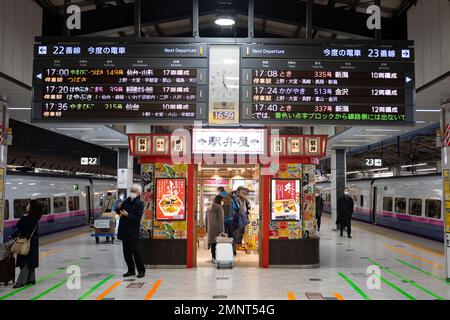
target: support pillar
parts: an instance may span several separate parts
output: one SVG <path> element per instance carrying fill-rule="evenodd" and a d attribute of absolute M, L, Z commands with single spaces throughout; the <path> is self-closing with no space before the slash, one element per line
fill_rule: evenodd
<path fill-rule="evenodd" d="M 4 206 L 5 202 L 5 182 L 7 170 L 7 152 L 8 146 L 6 138 L 7 136 L 7 130 L 9 126 L 9 121 L 8 104 L 5 99 L 0 96 L 0 133 L 1 137 L 0 150 L 0 243 L 3 243 L 4 237 L 4 216 L 5 210 Z"/>
<path fill-rule="evenodd" d="M 337 202 L 338 198 L 342 196 L 344 190 L 346 185 L 346 151 L 343 147 L 342 149 L 332 149 L 331 152 L 331 221 L 332 229 L 336 231 L 336 227 L 335 223 L 337 218 Z"/>
<path fill-rule="evenodd" d="M 443 196 L 443 201 L 444 205 L 441 207 L 445 209 L 443 213 L 444 223 L 444 229 L 445 263 L 445 274 L 447 281 L 450 281 L 450 206 L 447 204 L 450 204 L 450 103 L 445 103 L 447 104 L 442 105 L 441 122 L 441 126 L 443 134 L 442 155 L 441 159 L 442 165 Z"/>

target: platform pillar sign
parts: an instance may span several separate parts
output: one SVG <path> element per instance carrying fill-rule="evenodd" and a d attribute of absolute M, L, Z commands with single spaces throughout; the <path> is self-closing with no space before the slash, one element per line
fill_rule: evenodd
<path fill-rule="evenodd" d="M 123 192 L 126 196 L 131 186 L 133 181 L 133 157 L 130 157 L 130 154 L 128 148 L 119 148 L 118 153 L 118 162 L 117 183 L 117 187 L 119 192 Z"/>
<path fill-rule="evenodd" d="M 4 213 L 4 209 L 5 183 L 7 162 L 7 149 L 8 144 L 7 139 L 7 132 L 9 124 L 8 106 L 7 102 L 0 97 L 0 243 L 3 243 L 4 238 L 3 233 Z"/>
<path fill-rule="evenodd" d="M 443 135 L 442 161 L 442 175 L 443 187 L 444 231 L 445 236 L 444 238 L 445 248 L 446 276 L 447 280 L 450 280 L 450 103 L 445 103 L 442 107 L 441 124 Z"/>

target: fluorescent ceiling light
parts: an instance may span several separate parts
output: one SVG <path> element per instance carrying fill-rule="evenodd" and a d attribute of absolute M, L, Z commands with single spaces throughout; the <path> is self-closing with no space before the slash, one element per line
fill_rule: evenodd
<path fill-rule="evenodd" d="M 438 168 L 430 168 L 428 169 L 423 169 L 415 170 L 418 172 L 434 171 L 438 170 L 436 169 Z"/>
<path fill-rule="evenodd" d="M 366 135 L 353 135 L 353 137 L 387 137 L 390 135 L 382 135 L 372 134 L 368 134 Z"/>
<path fill-rule="evenodd" d="M 128 143 L 109 143 L 107 144 L 102 144 L 105 146 L 128 146 Z"/>
<path fill-rule="evenodd" d="M 353 171 L 351 172 L 347 172 L 347 176 L 349 174 L 356 174 L 361 172 L 359 171 Z"/>
<path fill-rule="evenodd" d="M 441 110 L 431 109 L 416 109 L 416 112 L 441 112 Z"/>
<path fill-rule="evenodd" d="M 364 129 L 365 131 L 370 132 L 402 132 L 405 130 L 397 129 L 387 129 L 375 128 L 377 129 L 373 128 L 375 129 Z"/>
<path fill-rule="evenodd" d="M 401 168 L 409 168 L 414 167 L 425 166 L 428 164 L 426 163 L 418 163 L 420 164 L 406 165 L 401 166 Z"/>
<path fill-rule="evenodd" d="M 386 171 L 390 169 L 388 168 L 381 168 L 377 169 L 373 169 L 369 170 L 369 172 L 384 171 Z"/>
<path fill-rule="evenodd" d="M 120 139 L 115 139 L 99 138 L 93 138 L 95 139 L 90 139 L 90 141 L 123 141 Z"/>
<path fill-rule="evenodd" d="M 77 128 L 71 127 L 67 127 L 65 128 L 54 128 L 57 130 L 74 131 L 82 130 L 87 131 L 97 130 L 94 128 Z"/>
<path fill-rule="evenodd" d="M 31 108 L 25 107 L 9 107 L 9 110 L 31 110 Z"/>

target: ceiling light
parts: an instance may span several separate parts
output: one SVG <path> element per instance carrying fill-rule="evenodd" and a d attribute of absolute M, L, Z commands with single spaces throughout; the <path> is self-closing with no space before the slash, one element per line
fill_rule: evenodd
<path fill-rule="evenodd" d="M 405 165 L 401 166 L 401 168 L 409 168 L 414 167 L 425 166 L 428 164 L 426 163 L 418 163 L 420 164 Z"/>
<path fill-rule="evenodd" d="M 74 131 L 91 131 L 96 129 L 94 128 L 77 128 L 71 127 L 67 127 L 65 128 L 56 128 L 56 130 Z"/>
<path fill-rule="evenodd" d="M 31 110 L 31 108 L 25 107 L 9 107 L 9 110 Z"/>
<path fill-rule="evenodd" d="M 431 109 L 416 109 L 416 112 L 441 112 L 441 110 Z"/>
<path fill-rule="evenodd" d="M 235 24 L 235 20 L 230 16 L 217 16 L 215 23 L 220 26 L 231 26 Z"/>
<path fill-rule="evenodd" d="M 90 141 L 122 141 L 122 139 L 113 139 L 97 138 L 93 138 L 95 139 L 90 139 Z"/>
<path fill-rule="evenodd" d="M 415 171 L 418 172 L 422 172 L 431 171 L 435 171 L 438 169 L 436 168 L 430 168 L 428 169 L 420 169 Z"/>
<path fill-rule="evenodd" d="M 377 128 L 373 129 L 365 129 L 365 131 L 370 132 L 402 132 L 405 130 L 397 129 L 386 129 Z"/>

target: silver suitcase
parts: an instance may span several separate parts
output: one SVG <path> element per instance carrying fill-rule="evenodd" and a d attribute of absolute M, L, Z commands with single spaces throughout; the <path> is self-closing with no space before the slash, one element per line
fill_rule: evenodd
<path fill-rule="evenodd" d="M 232 243 L 233 243 L 233 239 L 228 237 L 227 236 L 226 234 L 222 234 L 217 237 L 216 238 L 216 264 L 218 269 L 221 268 L 230 268 L 230 270 L 233 266 L 234 257 Z"/>

